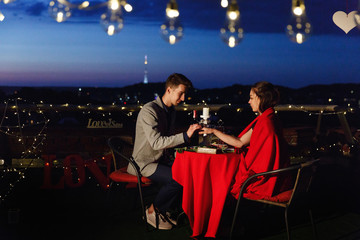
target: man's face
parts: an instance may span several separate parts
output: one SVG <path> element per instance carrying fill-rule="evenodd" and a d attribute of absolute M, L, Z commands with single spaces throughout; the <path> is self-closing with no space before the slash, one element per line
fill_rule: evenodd
<path fill-rule="evenodd" d="M 185 100 L 186 86 L 182 84 L 181 84 L 174 88 L 168 88 L 171 103 L 173 106 L 177 106 L 180 103 Z"/>

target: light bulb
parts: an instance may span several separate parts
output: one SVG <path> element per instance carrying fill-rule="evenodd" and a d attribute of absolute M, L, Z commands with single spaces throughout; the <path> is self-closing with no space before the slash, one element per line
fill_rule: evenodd
<path fill-rule="evenodd" d="M 183 36 L 183 28 L 178 18 L 171 18 L 173 19 L 168 18 L 166 22 L 161 25 L 160 30 L 161 35 L 164 40 L 168 42 L 172 45 L 181 40 Z"/>
<path fill-rule="evenodd" d="M 302 8 L 298 7 L 295 7 L 293 10 L 293 14 L 296 14 L 294 15 L 299 16 L 303 14 L 303 12 Z"/>
<path fill-rule="evenodd" d="M 354 16 L 354 19 L 356 24 L 359 30 L 360 28 L 360 0 L 359 0 L 358 5 L 358 9 Z"/>
<path fill-rule="evenodd" d="M 176 2 L 176 0 L 170 0 L 168 4 L 167 3 L 166 12 L 166 16 L 169 18 L 175 18 L 179 17 L 179 13 L 178 6 Z"/>
<path fill-rule="evenodd" d="M 237 1 L 232 1 L 230 5 L 228 6 L 226 14 L 228 19 L 231 20 L 235 21 L 236 20 L 240 18 L 240 13 L 239 8 L 236 2 Z"/>
<path fill-rule="evenodd" d="M 240 13 L 239 8 L 236 2 L 237 1 L 232 1 L 228 7 L 227 10 L 226 14 L 226 18 L 224 26 L 220 29 L 220 35 L 222 40 L 230 47 L 234 47 L 240 43 L 243 38 L 243 30 L 240 23 L 241 23 L 240 18 Z"/>
<path fill-rule="evenodd" d="M 354 16 L 355 22 L 358 28 L 360 29 L 360 11 L 357 11 Z"/>
<path fill-rule="evenodd" d="M 8 4 L 15 1 L 16 0 L 3 0 L 4 5 L 5 4 Z"/>
<path fill-rule="evenodd" d="M 304 1 L 302 0 L 293 0 L 292 5 L 292 11 L 291 18 L 289 23 L 286 27 L 286 33 L 290 40 L 296 43 L 301 44 L 309 38 L 311 34 L 312 30 L 312 26 L 308 19 L 306 15 Z"/>
<path fill-rule="evenodd" d="M 303 0 L 293 0 L 292 3 L 292 14 L 296 14 L 294 15 L 299 16 L 303 14 L 304 12 L 305 14 L 305 5 Z"/>
<path fill-rule="evenodd" d="M 81 3 L 78 7 L 80 9 L 87 9 L 85 8 L 89 7 L 90 3 L 87 1 L 85 1 Z"/>
<path fill-rule="evenodd" d="M 109 8 L 114 11 L 118 10 L 120 7 L 121 6 L 118 0 L 109 0 L 108 4 L 108 8 Z"/>
<path fill-rule="evenodd" d="M 67 5 L 65 1 L 57 0 L 52 0 L 54 1 L 50 1 L 48 9 L 49 15 L 53 18 L 58 22 L 63 22 L 67 20 L 71 15 L 71 8 Z"/>
<path fill-rule="evenodd" d="M 129 4 L 126 3 L 124 6 L 124 8 L 127 12 L 131 12 L 133 9 L 133 7 Z"/>
<path fill-rule="evenodd" d="M 183 28 L 179 18 L 179 13 L 177 4 L 175 0 L 169 0 L 171 1 L 167 4 L 166 13 L 166 21 L 161 25 L 160 29 L 160 33 L 163 39 L 172 45 L 181 40 L 184 34 L 183 33 Z"/>
<path fill-rule="evenodd" d="M 221 5 L 223 8 L 227 8 L 228 6 L 228 0 L 221 0 Z"/>
<path fill-rule="evenodd" d="M 112 10 L 112 7 L 110 3 L 107 10 L 107 12 L 102 14 L 100 22 L 106 33 L 110 36 L 114 35 L 116 33 L 120 32 L 123 27 L 123 20 L 121 7 L 120 7 L 116 10 Z"/>
<path fill-rule="evenodd" d="M 0 22 L 2 22 L 5 18 L 5 17 L 2 13 L 1 11 L 0 14 Z"/>

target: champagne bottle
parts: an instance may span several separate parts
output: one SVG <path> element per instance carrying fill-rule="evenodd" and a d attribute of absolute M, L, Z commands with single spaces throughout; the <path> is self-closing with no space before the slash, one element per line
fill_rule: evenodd
<path fill-rule="evenodd" d="M 193 134 L 191 138 L 190 139 L 190 145 L 193 146 L 197 146 L 199 143 L 199 132 L 197 129 Z M 198 123 L 198 118 L 196 110 L 193 110 L 192 115 L 192 123 L 190 124 L 198 124 L 199 122 Z"/>

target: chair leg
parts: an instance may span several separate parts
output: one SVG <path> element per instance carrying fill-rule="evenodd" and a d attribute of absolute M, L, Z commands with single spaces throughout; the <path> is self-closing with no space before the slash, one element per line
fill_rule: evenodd
<path fill-rule="evenodd" d="M 183 216 L 185 216 L 185 212 L 183 211 L 177 216 L 176 221 L 178 223 L 179 223 L 179 219 Z"/>
<path fill-rule="evenodd" d="M 285 211 L 285 220 L 287 235 L 287 239 L 290 240 L 290 232 L 288 220 L 288 209 L 286 206 Z"/>
<path fill-rule="evenodd" d="M 317 230 L 316 227 L 313 217 L 311 209 L 309 209 L 309 213 L 310 219 L 312 226 L 312 227 L 314 238 L 315 239 L 317 240 L 318 238 Z"/>
<path fill-rule="evenodd" d="M 237 201 L 234 214 L 233 219 L 231 226 L 229 240 L 232 240 L 233 232 L 235 225 L 237 217 L 237 216 L 239 209 L 241 197 L 241 195 L 239 195 L 239 197 Z"/>
<path fill-rule="evenodd" d="M 138 187 L 140 200 L 142 211 L 143 217 L 145 224 L 146 230 L 148 230 L 148 226 L 147 222 L 146 211 L 144 203 L 142 191 L 141 183 L 142 182 L 138 183 Z"/>

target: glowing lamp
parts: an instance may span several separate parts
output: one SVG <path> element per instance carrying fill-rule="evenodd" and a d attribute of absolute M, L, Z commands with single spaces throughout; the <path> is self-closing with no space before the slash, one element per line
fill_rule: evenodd
<path fill-rule="evenodd" d="M 298 44 L 301 44 L 309 38 L 312 32 L 312 26 L 306 15 L 304 0 L 293 0 L 292 5 L 291 18 L 289 23 L 286 27 L 286 33 L 290 40 Z"/>
<path fill-rule="evenodd" d="M 176 43 L 182 39 L 184 34 L 183 32 L 183 28 L 179 18 L 179 12 L 177 4 L 175 0 L 169 0 L 171 1 L 167 4 L 166 11 L 166 19 L 164 23 L 160 26 L 160 33 L 162 37 L 164 40 L 172 45 Z"/>
<path fill-rule="evenodd" d="M 243 28 L 241 27 L 240 14 L 239 8 L 237 4 L 236 0 L 232 0 L 226 11 L 226 17 L 224 26 L 220 29 L 220 34 L 221 38 L 228 46 L 232 48 L 239 44 L 243 38 Z"/>

